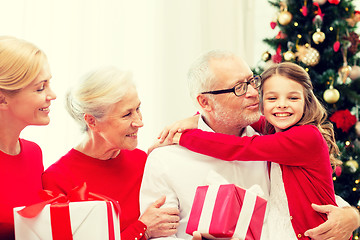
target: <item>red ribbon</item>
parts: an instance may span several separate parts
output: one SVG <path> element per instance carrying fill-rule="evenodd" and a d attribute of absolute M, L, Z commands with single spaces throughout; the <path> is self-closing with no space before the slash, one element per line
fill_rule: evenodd
<path fill-rule="evenodd" d="M 43 209 L 47 204 L 51 204 L 50 209 L 53 240 L 72 240 L 71 221 L 70 223 L 69 202 L 91 201 L 98 200 L 105 201 L 107 206 L 109 234 L 109 240 L 114 240 L 115 236 L 113 222 L 113 218 L 111 204 L 113 205 L 117 216 L 119 216 L 120 212 L 120 206 L 118 202 L 110 198 L 103 195 L 92 193 L 88 191 L 86 183 L 72 189 L 67 195 L 61 193 L 56 195 L 51 191 L 47 190 L 44 190 L 40 193 L 41 197 L 44 201 L 39 203 L 28 206 L 18 211 L 18 214 L 26 218 L 33 218 L 37 216 Z"/>
<path fill-rule="evenodd" d="M 323 21 L 324 15 L 326 14 L 323 14 L 319 5 L 317 2 L 314 2 L 313 5 L 315 5 L 318 9 L 318 13 L 316 14 L 320 16 L 322 21 Z"/>

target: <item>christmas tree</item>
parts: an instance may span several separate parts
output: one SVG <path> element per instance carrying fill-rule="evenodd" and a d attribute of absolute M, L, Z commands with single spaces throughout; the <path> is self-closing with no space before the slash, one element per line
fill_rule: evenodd
<path fill-rule="evenodd" d="M 333 176 L 335 192 L 353 206 L 360 208 L 360 127 L 359 116 L 360 94 L 360 68 L 359 37 L 355 31 L 357 23 L 360 19 L 360 12 L 356 11 L 353 2 L 349 0 L 269 0 L 270 5 L 280 10 L 269 25 L 275 32 L 274 37 L 263 40 L 270 47 L 262 56 L 258 65 L 253 71 L 258 74 L 262 72 L 268 64 L 290 61 L 301 65 L 309 74 L 313 82 L 314 92 L 318 98 L 328 110 L 329 119 L 334 125 L 335 135 L 341 154 L 342 165 L 337 167 Z M 354 232 L 354 239 L 358 239 L 358 232 Z"/>

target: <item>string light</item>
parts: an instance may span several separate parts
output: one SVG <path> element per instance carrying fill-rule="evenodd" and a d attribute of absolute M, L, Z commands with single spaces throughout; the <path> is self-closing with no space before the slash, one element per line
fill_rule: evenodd
<path fill-rule="evenodd" d="M 350 144 L 350 141 L 346 141 L 345 144 L 347 146 L 351 145 Z"/>
<path fill-rule="evenodd" d="M 358 180 L 355 180 L 355 184 L 359 184 L 360 183 L 360 179 L 356 179 Z"/>
<path fill-rule="evenodd" d="M 297 38 L 301 39 L 303 37 L 301 36 L 303 35 L 299 34 L 298 33 Z"/>
<path fill-rule="evenodd" d="M 333 181 L 337 181 L 335 180 L 337 179 L 334 175 L 333 180 Z"/>
<path fill-rule="evenodd" d="M 356 192 L 357 188 L 355 186 L 352 190 L 355 192 Z"/>
<path fill-rule="evenodd" d="M 333 31 L 334 29 L 331 25 L 329 28 L 330 31 Z"/>
<path fill-rule="evenodd" d="M 298 22 L 294 22 L 294 26 L 297 27 L 298 26 Z"/>

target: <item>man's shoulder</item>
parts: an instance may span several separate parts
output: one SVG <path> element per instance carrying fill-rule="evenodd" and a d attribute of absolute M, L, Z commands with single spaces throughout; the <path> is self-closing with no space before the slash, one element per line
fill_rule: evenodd
<path fill-rule="evenodd" d="M 180 156 L 184 154 L 191 153 L 192 153 L 191 151 L 179 145 L 170 145 L 168 146 L 160 147 L 156 148 L 148 155 L 148 159 L 151 158 L 167 156 Z"/>
<path fill-rule="evenodd" d="M 160 147 L 155 149 L 148 155 L 147 164 L 150 162 L 154 164 L 160 164 L 176 166 L 178 164 L 185 165 L 189 162 L 192 162 L 200 160 L 205 161 L 205 159 L 212 158 L 207 156 L 191 151 L 186 148 L 179 145 L 169 145 L 171 146 Z"/>

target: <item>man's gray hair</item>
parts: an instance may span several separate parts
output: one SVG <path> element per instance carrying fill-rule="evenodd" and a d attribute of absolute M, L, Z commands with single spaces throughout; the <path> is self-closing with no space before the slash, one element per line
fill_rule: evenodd
<path fill-rule="evenodd" d="M 202 92 L 211 90 L 212 87 L 216 81 L 215 76 L 213 71 L 208 64 L 211 59 L 222 59 L 231 58 L 237 55 L 232 52 L 224 50 L 212 50 L 203 54 L 194 61 L 190 68 L 188 72 L 188 85 L 191 98 L 197 103 L 196 97 Z"/>

